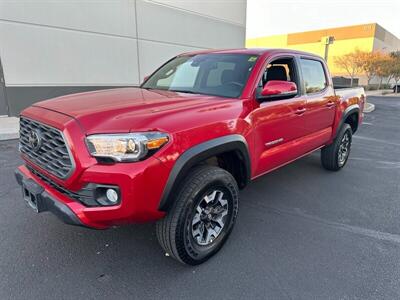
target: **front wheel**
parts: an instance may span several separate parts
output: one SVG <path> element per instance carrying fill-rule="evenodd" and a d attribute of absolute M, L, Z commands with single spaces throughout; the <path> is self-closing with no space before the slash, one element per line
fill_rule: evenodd
<path fill-rule="evenodd" d="M 321 162 L 324 168 L 333 171 L 337 171 L 344 167 L 349 157 L 350 152 L 351 148 L 352 136 L 352 129 L 349 124 L 344 124 L 339 131 L 333 143 L 321 149 Z"/>
<path fill-rule="evenodd" d="M 200 166 L 193 169 L 182 184 L 174 203 L 165 218 L 159 221 L 156 226 L 157 230 L 157 237 L 160 244 L 166 253 L 170 256 L 185 264 L 196 265 L 205 261 L 218 252 L 225 242 L 234 226 L 238 211 L 238 187 L 236 182 L 232 175 L 226 171 L 220 168 L 212 166 Z"/>

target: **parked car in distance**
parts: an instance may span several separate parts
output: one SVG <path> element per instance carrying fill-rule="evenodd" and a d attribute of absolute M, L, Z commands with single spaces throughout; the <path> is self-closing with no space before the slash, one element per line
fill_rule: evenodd
<path fill-rule="evenodd" d="M 400 84 L 396 85 L 397 84 L 393 85 L 393 93 L 397 93 L 395 92 L 400 93 Z"/>
<path fill-rule="evenodd" d="M 182 263 L 193 265 L 202 263 L 220 250 L 233 228 L 239 212 L 239 189 L 245 188 L 250 181 L 321 148 L 321 164 L 327 170 L 338 171 L 346 165 L 351 149 L 352 137 L 362 122 L 365 94 L 362 88 L 335 90 L 325 60 L 312 54 L 285 49 L 239 49 L 234 50 L 216 50 L 188 53 L 176 56 L 158 69 L 137 88 L 122 88 L 69 95 L 37 103 L 22 112 L 20 118 L 20 150 L 24 163 L 15 172 L 18 183 L 22 186 L 23 198 L 37 212 L 50 211 L 67 223 L 99 229 L 131 223 L 157 221 L 156 229 L 158 241 L 165 252 Z"/>

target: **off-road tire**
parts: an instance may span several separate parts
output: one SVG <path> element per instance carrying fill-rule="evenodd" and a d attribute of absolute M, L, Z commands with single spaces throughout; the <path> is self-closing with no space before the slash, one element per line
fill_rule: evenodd
<path fill-rule="evenodd" d="M 227 239 L 233 228 L 235 223 L 238 211 L 238 186 L 232 175 L 228 172 L 218 167 L 206 165 L 202 165 L 192 169 L 180 186 L 180 189 L 174 198 L 172 206 L 165 217 L 157 222 L 156 227 L 156 232 L 158 240 L 166 255 L 174 258 L 182 263 L 190 265 L 197 265 L 203 263 L 219 251 Z M 224 207 L 227 207 L 224 217 L 225 222 L 215 239 L 211 238 L 208 245 L 200 245 L 193 235 L 193 227 L 194 219 L 201 202 L 207 197 L 208 193 L 214 190 L 220 190 L 224 198 L 227 202 Z M 202 226 L 203 233 L 206 227 Z"/>
<path fill-rule="evenodd" d="M 340 129 L 333 143 L 321 149 L 321 161 L 322 165 L 325 169 L 333 171 L 337 171 L 343 168 L 346 164 L 348 160 L 350 154 L 352 138 L 352 129 L 349 124 L 345 123 Z M 341 156 L 344 148 L 343 147 L 344 140 L 347 136 L 347 150 L 346 154 L 344 158 Z"/>

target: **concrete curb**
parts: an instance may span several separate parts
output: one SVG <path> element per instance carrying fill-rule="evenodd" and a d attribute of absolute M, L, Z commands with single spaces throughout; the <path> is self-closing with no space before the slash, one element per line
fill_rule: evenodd
<path fill-rule="evenodd" d="M 12 140 L 19 139 L 19 133 L 1 133 L 0 136 L 0 141 Z"/>
<path fill-rule="evenodd" d="M 13 117 L 0 117 L 0 141 L 5 140 L 18 139 L 19 137 L 19 118 Z"/>
<path fill-rule="evenodd" d="M 381 95 L 383 97 L 400 97 L 400 93 L 395 94 L 397 93 L 386 93 Z"/>
<path fill-rule="evenodd" d="M 394 93 L 392 89 L 390 90 L 366 91 L 366 95 L 369 96 L 389 97 L 400 97 L 400 93 Z"/>
<path fill-rule="evenodd" d="M 370 113 L 374 111 L 375 109 L 375 105 L 371 103 L 366 103 L 364 109 L 364 113 Z"/>
<path fill-rule="evenodd" d="M 388 89 L 386 90 L 376 90 L 366 91 L 366 95 L 369 96 L 381 96 L 385 93 L 389 93 L 393 91 L 393 90 Z"/>

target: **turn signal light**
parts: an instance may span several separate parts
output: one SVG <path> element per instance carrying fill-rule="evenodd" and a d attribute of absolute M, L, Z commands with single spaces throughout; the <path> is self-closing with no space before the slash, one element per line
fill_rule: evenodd
<path fill-rule="evenodd" d="M 166 137 L 162 137 L 160 138 L 148 141 L 147 144 L 147 149 L 151 150 L 154 149 L 158 149 L 167 142 L 168 142 L 168 138 Z"/>

